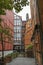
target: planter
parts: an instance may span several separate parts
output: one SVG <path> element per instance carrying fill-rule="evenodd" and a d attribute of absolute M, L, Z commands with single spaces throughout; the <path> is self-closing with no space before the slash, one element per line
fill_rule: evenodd
<path fill-rule="evenodd" d="M 6 65 L 5 61 L 4 60 L 3 61 L 1 57 L 0 60 L 0 65 Z"/>
<path fill-rule="evenodd" d="M 0 62 L 0 65 L 6 65 L 6 63 L 4 62 Z"/>
<path fill-rule="evenodd" d="M 5 58 L 5 63 L 8 63 L 12 61 L 12 57 L 10 56 L 9 56 Z"/>

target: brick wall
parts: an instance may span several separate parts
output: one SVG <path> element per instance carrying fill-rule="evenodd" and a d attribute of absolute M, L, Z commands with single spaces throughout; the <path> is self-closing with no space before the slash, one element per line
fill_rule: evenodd
<path fill-rule="evenodd" d="M 8 31 L 9 35 L 4 33 L 2 33 L 3 44 L 4 50 L 9 51 L 7 50 L 12 50 L 13 48 L 13 41 L 14 29 L 14 25 L 13 20 L 14 22 L 13 12 L 9 10 L 4 11 L 6 12 L 6 15 L 1 15 L 0 17 L 2 18 L 1 25 L 2 29 L 5 30 L 10 30 Z M 0 50 L 2 50 L 2 41 L 0 40 Z M 1 38 L 1 32 L 0 34 L 0 38 Z M 10 36 L 11 36 L 11 37 L 10 38 Z"/>
<path fill-rule="evenodd" d="M 24 39 L 25 37 L 25 49 L 28 45 L 32 44 L 31 39 L 33 33 L 34 25 L 34 24 L 30 18 L 26 23 L 26 26 L 25 35 Z"/>
<path fill-rule="evenodd" d="M 43 53 L 42 52 L 43 51 L 43 41 L 42 41 L 42 37 L 43 37 L 43 0 L 30 0 L 30 6 L 31 6 L 31 15 L 32 15 L 32 19 L 34 21 L 35 25 L 38 24 L 40 27 L 38 27 L 40 31 L 39 32 L 35 31 L 35 34 L 34 34 L 35 38 L 34 38 L 34 51 L 35 51 L 35 57 L 38 64 L 38 65 L 43 65 Z M 34 5 L 33 5 L 33 2 L 34 2 Z M 40 32 L 42 32 L 40 33 Z M 33 9 L 32 9 L 33 8 Z M 42 34 L 41 34 L 42 33 Z"/>

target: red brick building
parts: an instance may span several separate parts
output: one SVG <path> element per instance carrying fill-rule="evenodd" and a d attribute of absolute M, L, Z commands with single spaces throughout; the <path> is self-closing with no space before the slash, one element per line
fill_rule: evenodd
<path fill-rule="evenodd" d="M 34 43 L 34 53 L 36 61 L 36 65 L 43 65 L 43 0 L 37 0 L 33 1 L 35 0 L 30 0 L 30 4 L 33 5 L 31 7 L 32 19 L 36 24 L 35 23 L 34 30 L 32 38 L 32 42 Z M 34 5 L 33 3 L 34 1 Z M 32 8 L 33 8 L 33 9 L 32 10 Z M 33 13 L 33 11 L 34 11 L 34 12 Z"/>
<path fill-rule="evenodd" d="M 30 57 L 34 57 L 33 51 L 33 45 L 31 39 L 31 38 L 33 34 L 34 26 L 34 21 L 33 23 L 32 19 L 28 19 L 25 23 L 25 27 L 23 31 L 24 33 L 22 40 L 24 44 L 24 48 L 27 55 L 26 56 Z M 32 49 L 30 49 L 30 45 L 31 47 Z"/>
<path fill-rule="evenodd" d="M 26 21 L 22 21 L 22 43 L 23 47 L 22 45 L 22 50 L 25 51 L 25 37 L 24 39 L 26 28 Z"/>
<path fill-rule="evenodd" d="M 25 37 L 25 49 L 30 45 L 32 44 L 31 39 L 32 35 L 33 27 L 34 24 L 33 24 L 31 19 L 29 19 L 26 23 L 25 35 L 24 39 Z"/>
<path fill-rule="evenodd" d="M 9 10 L 4 11 L 6 12 L 6 15 L 0 15 L 0 16 L 2 20 L 0 24 L 0 51 L 3 51 L 1 50 L 5 51 L 5 55 L 6 55 L 10 53 L 12 53 L 13 49 L 13 41 L 14 37 L 13 39 L 14 31 L 14 19 L 13 12 Z M 3 49 L 2 47 L 3 44 Z M 2 29 L 2 33 L 1 31 Z M 2 39 L 1 37 L 2 35 Z"/>

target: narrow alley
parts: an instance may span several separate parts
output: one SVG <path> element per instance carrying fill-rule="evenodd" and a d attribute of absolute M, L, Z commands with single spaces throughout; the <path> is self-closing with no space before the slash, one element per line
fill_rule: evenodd
<path fill-rule="evenodd" d="M 35 65 L 35 59 L 33 58 L 22 57 L 18 57 L 14 59 L 13 58 L 12 62 L 5 64 L 8 65 Z"/>
<path fill-rule="evenodd" d="M 0 65 L 43 65 L 43 0 L 0 0 Z"/>

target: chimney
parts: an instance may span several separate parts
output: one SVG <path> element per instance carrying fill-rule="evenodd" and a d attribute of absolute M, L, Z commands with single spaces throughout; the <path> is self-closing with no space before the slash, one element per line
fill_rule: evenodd
<path fill-rule="evenodd" d="M 29 19 L 29 14 L 27 12 L 26 17 L 26 21 L 30 20 Z"/>

